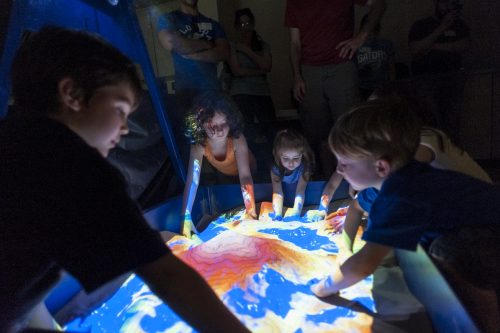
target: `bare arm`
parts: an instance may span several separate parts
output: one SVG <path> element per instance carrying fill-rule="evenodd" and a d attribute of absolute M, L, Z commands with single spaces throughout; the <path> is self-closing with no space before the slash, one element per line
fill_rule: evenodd
<path fill-rule="evenodd" d="M 271 176 L 272 186 L 273 192 L 273 196 L 272 201 L 274 213 L 274 218 L 279 220 L 282 218 L 283 202 L 283 198 L 282 181 L 279 176 L 275 175 L 272 171 L 270 172 Z"/>
<path fill-rule="evenodd" d="M 158 36 L 160 43 L 166 50 L 170 51 L 174 51 L 182 55 L 186 55 L 195 53 L 210 49 L 214 47 L 213 43 L 207 40 L 203 39 L 192 39 L 184 37 L 181 33 L 171 30 L 163 29 L 159 32 Z"/>
<path fill-rule="evenodd" d="M 194 53 L 189 53 L 191 54 L 184 55 L 185 58 L 198 61 L 215 63 L 221 61 L 226 61 L 229 57 L 229 45 L 226 39 L 219 38 L 215 40 L 214 47 Z"/>
<path fill-rule="evenodd" d="M 255 207 L 255 202 L 253 188 L 253 180 L 251 175 L 248 145 L 244 136 L 240 135 L 239 139 L 234 139 L 235 149 L 235 155 L 238 168 L 238 172 L 241 186 L 242 190 L 242 195 L 245 203 L 246 213 L 254 218 L 257 218 Z"/>
<path fill-rule="evenodd" d="M 343 239 L 347 249 L 352 252 L 353 248 L 354 241 L 362 219 L 364 211 L 359 205 L 358 200 L 353 200 L 349 206 L 344 223 L 344 235 Z"/>
<path fill-rule="evenodd" d="M 307 181 L 301 176 L 297 185 L 295 196 L 294 205 L 293 209 L 294 213 L 293 215 L 300 215 L 302 210 L 305 199 L 305 190 L 307 186 Z"/>
<path fill-rule="evenodd" d="M 200 332 L 249 332 L 229 310 L 224 305 L 201 276 L 195 271 L 172 254 L 170 253 L 153 262 L 145 265 L 137 269 L 136 272 L 156 295 L 166 303 L 179 315 L 194 328 Z"/>
<path fill-rule="evenodd" d="M 438 38 L 447 30 L 452 26 L 455 21 L 457 14 L 454 12 L 450 12 L 442 19 L 441 23 L 434 31 L 424 38 L 420 40 L 416 41 L 409 42 L 409 47 L 411 54 L 416 55 L 422 55 L 426 53 L 431 49 Z"/>
<path fill-rule="evenodd" d="M 312 221 L 316 222 L 322 220 L 327 216 L 329 204 L 335 192 L 343 178 L 336 170 L 330 178 L 324 189 L 320 199 L 320 202 L 318 206 L 318 213 L 312 217 Z"/>
<path fill-rule="evenodd" d="M 250 76 L 260 76 L 265 74 L 266 72 L 265 71 L 261 69 L 257 69 L 247 68 L 240 65 L 239 63 L 235 52 L 231 52 L 231 54 L 229 60 L 229 65 L 232 72 L 235 76 L 241 76 L 239 77 Z"/>
<path fill-rule="evenodd" d="M 191 232 L 196 232 L 191 217 L 191 211 L 198 187 L 203 158 L 203 146 L 198 145 L 191 146 L 187 177 L 184 189 L 181 214 L 183 214 L 180 233 L 187 237 L 191 237 Z"/>
<path fill-rule="evenodd" d="M 468 49 L 470 45 L 470 37 L 466 37 L 462 39 L 454 42 L 444 43 L 436 43 L 432 45 L 431 49 L 436 50 L 445 51 L 455 53 L 461 53 Z"/>
<path fill-rule="evenodd" d="M 300 102 L 302 102 L 306 91 L 305 83 L 302 76 L 300 68 L 301 54 L 301 49 L 300 30 L 297 28 L 289 27 L 290 43 L 290 61 L 292 69 L 293 81 L 293 90 L 294 98 Z"/>
<path fill-rule="evenodd" d="M 330 178 L 323 191 L 322 196 L 322 200 L 319 206 L 320 211 L 322 209 L 327 210 L 330 202 L 333 197 L 334 194 L 341 182 L 343 178 L 337 171 L 334 171 L 334 172 Z M 324 196 L 328 200 L 323 201 Z"/>
<path fill-rule="evenodd" d="M 329 276 L 310 288 L 317 296 L 322 297 L 328 296 L 336 293 L 340 290 L 348 287 L 358 282 L 373 273 L 382 260 L 392 248 L 385 246 L 369 242 L 367 242 L 360 251 L 350 257 L 337 269 Z"/>
<path fill-rule="evenodd" d="M 251 48 L 244 44 L 240 43 L 236 43 L 236 49 L 240 51 L 245 53 L 250 59 L 258 65 L 260 69 L 264 71 L 266 73 L 271 71 L 272 65 L 272 57 L 270 53 L 267 49 L 263 50 L 262 55 L 252 50 Z"/>
<path fill-rule="evenodd" d="M 380 21 L 384 13 L 386 8 L 386 4 L 385 0 L 374 0 L 370 2 L 370 10 L 368 14 L 366 23 L 361 31 L 357 35 L 350 39 L 339 43 L 336 48 L 341 50 L 339 56 L 342 58 L 352 59 L 359 47 L 363 45 L 370 32 L 372 32 Z"/>
<path fill-rule="evenodd" d="M 419 145 L 414 157 L 418 161 L 425 163 L 431 163 L 435 158 L 434 152 L 428 147 L 423 145 Z"/>

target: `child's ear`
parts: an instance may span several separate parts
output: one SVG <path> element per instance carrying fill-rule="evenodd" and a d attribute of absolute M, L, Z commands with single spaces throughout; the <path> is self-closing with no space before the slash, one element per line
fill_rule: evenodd
<path fill-rule="evenodd" d="M 390 174 L 391 170 L 391 166 L 390 162 L 384 159 L 380 159 L 375 162 L 375 164 L 376 172 L 379 177 L 384 178 L 388 176 Z"/>
<path fill-rule="evenodd" d="M 58 86 L 58 93 L 62 104 L 64 108 L 67 108 L 73 111 L 80 111 L 82 104 L 79 96 L 77 87 L 73 79 L 69 78 L 64 78 L 59 81 Z"/>

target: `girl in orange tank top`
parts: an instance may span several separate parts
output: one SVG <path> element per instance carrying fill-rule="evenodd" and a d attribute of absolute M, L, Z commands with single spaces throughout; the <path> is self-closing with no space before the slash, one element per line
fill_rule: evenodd
<path fill-rule="evenodd" d="M 184 190 L 181 223 L 181 233 L 187 237 L 193 237 L 197 232 L 191 217 L 191 211 L 198 187 L 203 157 L 220 172 L 229 176 L 238 176 L 240 181 L 243 200 L 246 212 L 244 218 L 256 219 L 256 213 L 250 164 L 255 164 L 255 160 L 249 151 L 246 140 L 242 133 L 242 126 L 241 115 L 236 106 L 229 96 L 221 92 L 211 91 L 204 93 L 197 98 L 193 104 L 193 108 L 186 118 L 186 134 L 190 139 L 192 143 L 186 183 Z"/>

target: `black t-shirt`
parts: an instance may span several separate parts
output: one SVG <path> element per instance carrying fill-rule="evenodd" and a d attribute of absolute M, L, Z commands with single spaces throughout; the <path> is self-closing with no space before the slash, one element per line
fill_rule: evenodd
<path fill-rule="evenodd" d="M 413 75 L 436 74 L 452 72 L 458 70 L 462 67 L 462 54 L 437 50 L 429 50 L 426 54 L 414 57 L 412 60 L 412 69 Z M 430 35 L 441 23 L 436 17 L 430 17 L 418 21 L 413 24 L 410 30 L 409 37 L 409 42 L 419 41 Z M 463 20 L 457 20 L 452 27 L 441 35 L 436 41 L 436 43 L 448 43 L 458 41 L 469 36 L 469 29 Z"/>
<path fill-rule="evenodd" d="M 169 252 L 156 231 L 150 228 L 137 205 L 126 194 L 124 181 L 119 172 L 94 149 L 87 145 L 80 137 L 63 125 L 47 118 L 35 119 L 25 119 L 18 116 L 11 116 L 0 122 L 0 331 L 5 332 L 10 322 L 20 321 L 30 308 L 41 300 L 57 280 L 62 269 L 66 270 L 77 278 L 87 291 L 91 291 L 114 277 L 157 259 Z"/>

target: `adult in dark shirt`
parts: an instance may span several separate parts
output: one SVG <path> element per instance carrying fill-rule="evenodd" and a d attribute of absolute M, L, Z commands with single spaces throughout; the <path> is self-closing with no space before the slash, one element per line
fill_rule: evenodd
<path fill-rule="evenodd" d="M 36 33 L 22 45 L 14 60 L 11 76 L 15 108 L 0 124 L 0 189 L 0 305 L 0 332 L 16 332 L 25 328 L 25 320 L 29 317 L 31 309 L 41 302 L 58 279 L 63 269 L 75 276 L 87 292 L 132 269 L 152 290 L 190 324 L 199 331 L 246 331 L 240 322 L 232 315 L 206 283 L 196 272 L 174 256 L 164 244 L 157 232 L 149 227 L 136 204 L 127 196 L 123 181 L 118 172 L 104 158 L 128 131 L 127 118 L 135 109 L 139 100 L 140 82 L 133 63 L 112 46 L 97 38 L 84 33 L 55 27 L 47 27 Z"/>
<path fill-rule="evenodd" d="M 412 57 L 412 73 L 415 77 L 418 97 L 427 107 L 434 118 L 430 120 L 430 124 L 446 131 L 455 142 L 459 142 L 460 117 L 463 104 L 464 76 L 462 70 L 462 57 L 469 44 L 469 30 L 461 15 L 461 2 L 457 0 L 435 0 L 435 15 L 415 22 L 410 29 L 409 38 L 409 46 Z"/>
<path fill-rule="evenodd" d="M 367 100 L 377 90 L 383 90 L 391 80 L 395 80 L 394 51 L 394 47 L 392 41 L 380 37 L 381 26 L 379 22 L 376 26 L 372 33 L 369 34 L 364 44 L 358 50 L 355 58 L 358 71 L 359 84 L 360 94 L 363 101 Z M 361 21 L 360 28 L 363 29 L 369 15 L 365 15 Z"/>

